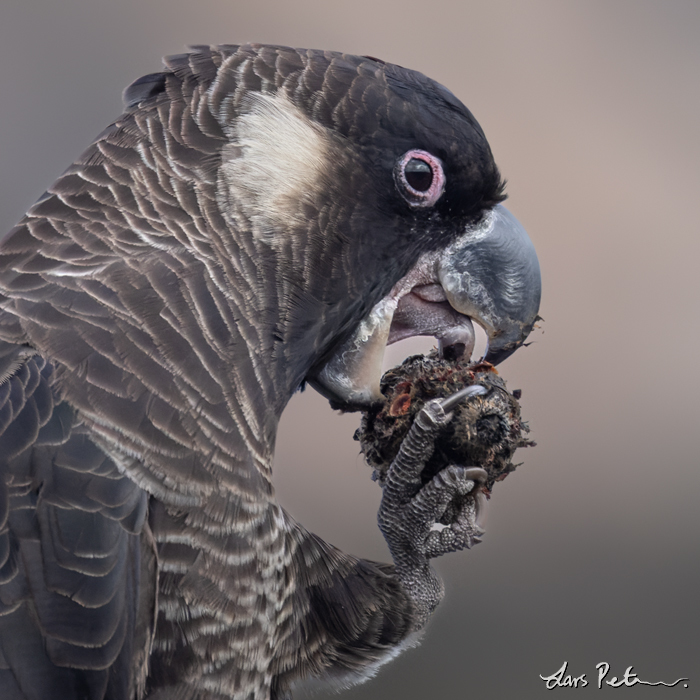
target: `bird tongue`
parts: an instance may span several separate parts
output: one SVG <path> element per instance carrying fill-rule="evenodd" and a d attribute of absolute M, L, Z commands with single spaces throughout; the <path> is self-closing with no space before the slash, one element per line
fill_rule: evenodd
<path fill-rule="evenodd" d="M 457 359 L 463 356 L 470 357 L 474 348 L 475 340 L 475 332 L 470 318 L 454 310 L 447 301 L 440 285 L 432 284 L 415 288 L 400 299 L 391 323 L 387 345 L 410 337 L 419 336 L 431 336 L 438 339 L 441 354 L 449 359 Z"/>
<path fill-rule="evenodd" d="M 410 274 L 398 284 L 393 293 L 378 302 L 367 317 L 362 321 L 353 335 L 340 347 L 315 376 L 311 375 L 307 378 L 315 388 L 345 410 L 366 407 L 381 397 L 380 384 L 382 360 L 387 345 L 409 337 L 421 335 L 438 338 L 441 355 L 449 360 L 471 357 L 475 342 L 475 334 L 471 319 L 452 308 L 441 285 L 436 283 L 410 285 Z M 418 266 L 415 277 L 420 277 L 421 270 Z"/>

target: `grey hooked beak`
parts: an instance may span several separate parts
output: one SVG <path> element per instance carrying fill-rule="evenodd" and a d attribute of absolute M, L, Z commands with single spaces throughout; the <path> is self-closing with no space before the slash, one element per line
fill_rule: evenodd
<path fill-rule="evenodd" d="M 484 359 L 494 365 L 503 361 L 524 343 L 538 318 L 541 290 L 540 268 L 534 246 L 522 225 L 504 206 L 498 204 L 477 228 L 461 237 L 444 251 L 439 264 L 438 277 L 451 306 L 460 313 L 470 317 L 485 329 L 489 340 L 488 349 Z"/>
<path fill-rule="evenodd" d="M 534 247 L 523 227 L 505 207 L 498 205 L 477 225 L 470 228 L 444 250 L 424 255 L 409 273 L 396 284 L 388 296 L 382 299 L 359 325 L 354 334 L 343 343 L 318 373 L 308 378 L 311 384 L 333 403 L 345 409 L 367 407 L 382 397 L 379 389 L 384 351 L 387 344 L 403 338 L 418 335 L 430 335 L 439 339 L 441 348 L 459 345 L 465 349 L 468 360 L 474 346 L 473 320 L 483 327 L 489 340 L 485 361 L 496 364 L 504 360 L 523 344 L 538 318 L 541 287 L 539 264 Z"/>

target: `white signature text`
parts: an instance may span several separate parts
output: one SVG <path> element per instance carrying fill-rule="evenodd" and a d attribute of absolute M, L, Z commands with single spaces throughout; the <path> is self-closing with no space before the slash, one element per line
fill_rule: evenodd
<path fill-rule="evenodd" d="M 660 686 L 673 687 L 682 682 L 687 689 L 689 678 L 680 678 L 671 684 L 662 681 L 652 682 L 641 680 L 633 670 L 633 666 L 627 667 L 622 677 L 613 676 L 609 678 L 610 666 L 607 662 L 601 662 L 596 665 L 597 675 L 597 688 L 601 689 L 603 684 L 613 687 L 631 687 L 638 684 L 652 686 Z M 540 674 L 540 678 L 544 681 L 547 689 L 553 689 L 559 687 L 569 687 L 578 688 L 590 685 L 585 674 L 575 675 L 568 673 L 568 661 L 565 661 L 556 672 L 548 676 L 544 676 Z"/>

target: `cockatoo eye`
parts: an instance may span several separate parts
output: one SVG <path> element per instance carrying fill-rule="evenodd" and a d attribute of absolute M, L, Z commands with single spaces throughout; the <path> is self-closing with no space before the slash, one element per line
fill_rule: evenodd
<path fill-rule="evenodd" d="M 405 153 L 397 162 L 395 170 L 395 179 L 397 187 L 404 198 L 410 206 L 417 208 L 424 208 L 433 206 L 443 193 L 445 185 L 445 177 L 441 161 L 436 157 L 425 151 L 414 149 Z"/>
<path fill-rule="evenodd" d="M 428 191 L 433 180 L 433 174 L 432 169 L 428 163 L 424 160 L 416 158 L 411 158 L 404 168 L 404 173 L 407 183 L 415 190 L 422 192 Z"/>

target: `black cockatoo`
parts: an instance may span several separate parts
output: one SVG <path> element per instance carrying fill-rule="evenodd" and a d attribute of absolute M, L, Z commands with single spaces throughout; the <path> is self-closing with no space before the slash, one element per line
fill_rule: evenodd
<path fill-rule="evenodd" d="M 416 72 L 366 57 L 262 45 L 203 47 L 166 59 L 164 71 L 143 77 L 125 91 L 126 111 L 67 169 L 0 245 L 0 697 L 4 700 L 285 698 L 298 680 L 316 677 L 347 683 L 364 678 L 414 639 L 443 593 L 428 559 L 469 545 L 478 537 L 476 497 L 443 533 L 432 531 L 436 510 L 474 486 L 474 471 L 451 466 L 416 494 L 401 480 L 420 464 L 420 454 L 409 454 L 385 492 L 379 519 L 394 558 L 393 566 L 346 555 L 296 524 L 275 500 L 271 466 L 278 420 L 291 395 L 307 381 L 341 407 L 367 406 L 376 397 L 383 347 L 402 336 L 432 333 L 444 348 L 471 348 L 474 319 L 490 337 L 489 359 L 497 363 L 521 345 L 536 320 L 540 289 L 537 260 L 527 235 L 501 204 L 504 186 L 482 130 L 468 110 L 445 88 Z M 450 418 L 437 407 L 416 430 L 430 443 L 433 427 Z"/>

